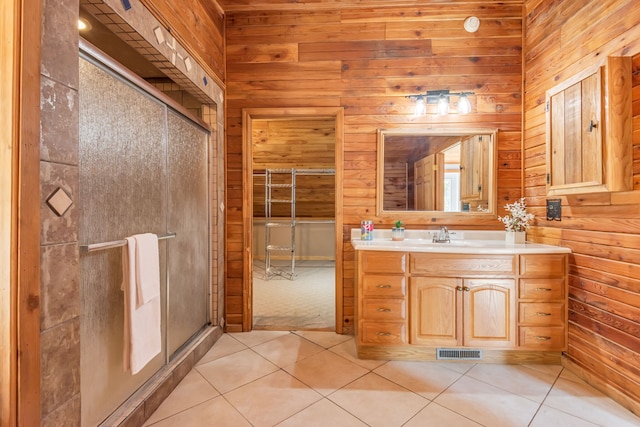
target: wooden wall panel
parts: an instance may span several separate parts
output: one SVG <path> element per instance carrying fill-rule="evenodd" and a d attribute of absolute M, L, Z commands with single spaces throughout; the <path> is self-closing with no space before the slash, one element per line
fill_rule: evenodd
<path fill-rule="evenodd" d="M 417 5 L 415 1 L 399 2 L 371 1 L 363 8 L 364 2 L 323 1 L 319 2 L 272 1 L 259 3 L 234 0 L 222 3 L 226 13 L 227 87 L 227 219 L 231 233 L 226 236 L 230 246 L 238 248 L 228 266 L 230 296 L 242 293 L 242 271 L 235 262 L 242 259 L 243 242 L 237 228 L 242 226 L 242 108 L 344 107 L 344 160 L 338 167 L 343 169 L 343 258 L 336 263 L 343 273 L 343 327 L 348 333 L 353 322 L 353 250 L 349 242 L 351 228 L 358 228 L 362 219 L 373 219 L 378 227 L 391 228 L 391 220 L 376 217 L 376 133 L 379 128 L 421 128 L 451 126 L 494 127 L 500 130 L 498 141 L 498 207 L 521 196 L 521 162 L 520 158 L 522 111 L 522 1 L 454 1 Z M 471 98 L 474 111 L 467 115 L 436 116 L 433 109 L 426 117 L 415 118 L 413 114 L 414 103 L 405 97 L 435 89 L 476 92 Z M 468 220 L 455 222 L 403 219 L 408 228 L 450 226 L 461 228 L 502 229 L 498 220 L 479 223 Z M 477 33 L 463 31 L 463 20 L 470 15 L 477 15 L 482 22 Z M 238 303 L 227 306 L 228 322 L 243 318 Z"/>
<path fill-rule="evenodd" d="M 560 244 L 571 248 L 569 294 L 569 346 L 566 359 L 571 366 L 579 368 L 590 381 L 634 411 L 640 413 L 640 372 L 637 368 L 640 355 L 638 336 L 640 325 L 640 173 L 640 41 L 640 9 L 634 0 L 583 1 L 562 0 L 551 2 L 526 0 L 525 77 L 524 175 L 524 186 L 528 205 L 537 216 L 536 225 L 529 233 L 535 241 Z M 633 121 L 634 191 L 622 193 L 601 193 L 561 196 L 562 222 L 544 220 L 546 198 L 545 131 L 545 91 L 604 57 L 621 55 L 633 56 Z"/>

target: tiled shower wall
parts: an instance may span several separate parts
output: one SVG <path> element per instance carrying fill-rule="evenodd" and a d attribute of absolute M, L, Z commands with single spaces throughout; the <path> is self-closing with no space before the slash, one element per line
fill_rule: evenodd
<path fill-rule="evenodd" d="M 80 318 L 78 227 L 79 214 L 78 199 L 78 119 L 79 115 L 78 96 L 78 34 L 77 25 L 79 0 L 43 0 L 42 27 L 40 149 L 41 227 L 41 400 L 42 426 L 81 426 L 80 371 Z M 211 177 L 212 193 L 212 276 L 214 284 L 212 299 L 214 317 L 211 322 L 217 326 L 223 315 L 223 261 L 221 255 L 223 215 L 218 207 L 223 195 L 224 179 L 221 152 L 222 135 L 215 129 L 223 129 L 222 92 L 218 89 L 213 97 L 219 105 L 203 106 L 199 116 L 212 127 L 212 170 L 218 172 Z M 60 216 L 46 203 L 52 193 L 63 190 L 72 202 L 71 206 Z"/>
<path fill-rule="evenodd" d="M 79 216 L 78 201 L 78 36 L 77 28 L 78 0 L 43 0 L 41 80 L 41 127 L 40 140 L 41 162 L 41 333 L 41 410 L 43 426 L 80 426 L 80 337 L 79 318 L 80 306 L 79 283 L 78 223 Z M 61 217 L 48 207 L 46 201 L 57 188 L 63 189 L 74 203 Z"/>

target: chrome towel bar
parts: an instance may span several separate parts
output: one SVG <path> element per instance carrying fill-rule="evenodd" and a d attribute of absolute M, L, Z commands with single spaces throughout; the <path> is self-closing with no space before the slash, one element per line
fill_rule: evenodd
<path fill-rule="evenodd" d="M 127 240 L 118 240 L 114 241 L 99 243 L 84 245 L 80 245 L 80 253 L 86 253 L 113 248 L 120 247 L 127 245 Z M 176 237 L 176 233 L 169 233 L 167 234 L 158 236 L 158 240 L 163 240 L 170 239 Z"/>

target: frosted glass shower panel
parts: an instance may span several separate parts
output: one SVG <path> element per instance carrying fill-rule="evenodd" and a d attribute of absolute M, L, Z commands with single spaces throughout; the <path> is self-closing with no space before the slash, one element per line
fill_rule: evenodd
<path fill-rule="evenodd" d="M 123 239 L 129 235 L 145 232 L 164 234 L 166 230 L 167 207 L 166 160 L 166 108 L 163 104 L 89 61 L 80 58 L 79 197 L 80 216 L 79 239 L 82 244 L 97 243 Z M 159 354 L 136 376 L 123 372 L 122 356 L 123 346 L 123 307 L 121 247 L 82 255 L 80 259 L 81 297 L 81 371 L 82 425 L 97 425 L 165 364 L 166 353 Z M 162 292 L 166 289 L 166 255 L 167 241 L 160 243 Z"/>
<path fill-rule="evenodd" d="M 168 228 L 176 233 L 176 238 L 171 241 L 171 252 L 168 259 L 169 264 L 168 271 L 169 288 L 167 344 L 169 356 L 208 322 L 208 298 L 204 298 L 210 287 L 208 195 L 208 133 L 169 110 L 168 117 L 168 177 L 169 193 Z"/>

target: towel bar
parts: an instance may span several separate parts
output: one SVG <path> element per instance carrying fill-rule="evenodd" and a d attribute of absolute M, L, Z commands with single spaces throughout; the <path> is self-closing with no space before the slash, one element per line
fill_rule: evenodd
<path fill-rule="evenodd" d="M 80 245 L 80 251 L 83 253 L 87 253 L 112 248 L 125 246 L 128 242 L 125 240 L 118 240 L 114 241 L 99 243 L 84 245 Z M 167 234 L 158 236 L 158 240 L 163 240 L 170 239 L 176 237 L 176 233 L 169 233 Z"/>

